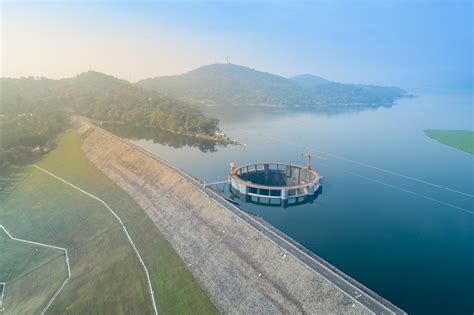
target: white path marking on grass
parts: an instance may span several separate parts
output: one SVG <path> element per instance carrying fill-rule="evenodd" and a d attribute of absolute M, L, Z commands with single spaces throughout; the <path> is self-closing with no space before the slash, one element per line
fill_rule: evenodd
<path fill-rule="evenodd" d="M 0 286 L 2 286 L 2 292 L 1 292 L 2 294 L 0 296 L 0 300 L 3 299 L 5 290 L 6 283 L 4 282 L 0 282 Z"/>
<path fill-rule="evenodd" d="M 155 315 L 159 313 L 156 306 L 156 302 L 154 296 L 154 292 L 152 287 L 150 278 L 148 270 L 134 243 L 126 228 L 121 219 L 103 200 L 73 184 L 58 176 L 34 164 L 34 167 L 45 173 L 70 186 L 76 189 L 90 197 L 98 201 L 104 205 L 113 215 L 119 222 L 132 247 L 140 262 L 145 272 L 149 289 L 151 299 Z"/>
<path fill-rule="evenodd" d="M 6 283 L 4 282 L 0 282 L 0 286 L 2 287 L 2 294 L 0 296 L 0 312 L 3 312 L 4 310 L 2 306 L 3 306 L 3 298 L 5 293 Z"/>
<path fill-rule="evenodd" d="M 34 245 L 46 247 L 64 251 L 65 255 L 67 268 L 68 272 L 68 276 L 63 282 L 61 285 L 48 302 L 46 306 L 41 312 L 40 314 L 43 315 L 46 311 L 51 305 L 70 278 L 71 277 L 71 273 L 68 254 L 67 249 L 65 248 L 60 247 L 32 241 L 27 240 L 14 237 L 9 233 L 3 225 L 0 225 L 0 227 L 7 235 L 11 240 L 17 241 Z M 5 291 L 5 283 L 3 283 L 4 285 L 4 289 Z M 4 296 L 4 291 L 3 293 Z"/>

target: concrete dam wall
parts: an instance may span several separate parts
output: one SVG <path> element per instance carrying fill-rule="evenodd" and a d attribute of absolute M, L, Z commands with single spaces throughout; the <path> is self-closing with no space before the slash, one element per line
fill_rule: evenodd
<path fill-rule="evenodd" d="M 161 162 L 127 142 L 123 141 L 80 117 L 73 117 L 71 123 L 82 139 L 82 149 L 90 160 L 105 174 L 134 198 L 172 245 L 216 306 L 222 313 L 235 314 L 276 314 L 280 313 L 339 314 L 367 314 L 371 313 L 366 307 L 293 256 L 281 254 L 285 251 L 257 230 L 213 200 L 194 185 Z"/>

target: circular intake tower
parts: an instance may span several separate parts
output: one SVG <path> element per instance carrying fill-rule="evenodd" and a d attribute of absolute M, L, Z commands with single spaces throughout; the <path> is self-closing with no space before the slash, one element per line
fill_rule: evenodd
<path fill-rule="evenodd" d="M 286 163 L 278 163 L 266 162 L 244 165 L 236 168 L 233 162 L 230 165 L 229 180 L 232 189 L 246 196 L 252 196 L 260 198 L 280 199 L 285 200 L 314 195 L 319 188 L 321 177 L 317 171 L 309 166 L 304 166 Z"/>

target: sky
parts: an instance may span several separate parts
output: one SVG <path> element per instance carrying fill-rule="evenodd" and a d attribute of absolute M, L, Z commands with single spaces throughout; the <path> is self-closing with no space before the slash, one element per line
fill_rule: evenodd
<path fill-rule="evenodd" d="M 473 1 L 309 1 L 303 2 L 263 1 L 216 1 L 210 2 L 188 1 L 103 1 L 98 2 L 90 1 L 39 1 L 1 2 L 1 77 L 42 76 L 53 78 L 70 77 L 89 70 L 100 71 L 132 82 L 149 77 L 184 73 L 205 64 L 229 62 L 288 77 L 305 73 L 315 74 L 334 81 L 350 83 L 363 83 L 421 87 L 425 86 L 472 87 L 473 69 Z"/>

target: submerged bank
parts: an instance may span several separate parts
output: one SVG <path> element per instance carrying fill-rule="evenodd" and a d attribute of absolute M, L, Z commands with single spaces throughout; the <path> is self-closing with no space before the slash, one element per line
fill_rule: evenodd
<path fill-rule="evenodd" d="M 474 132 L 467 130 L 446 130 L 428 129 L 424 130 L 425 134 L 432 139 L 449 146 L 463 151 L 474 155 Z"/>

